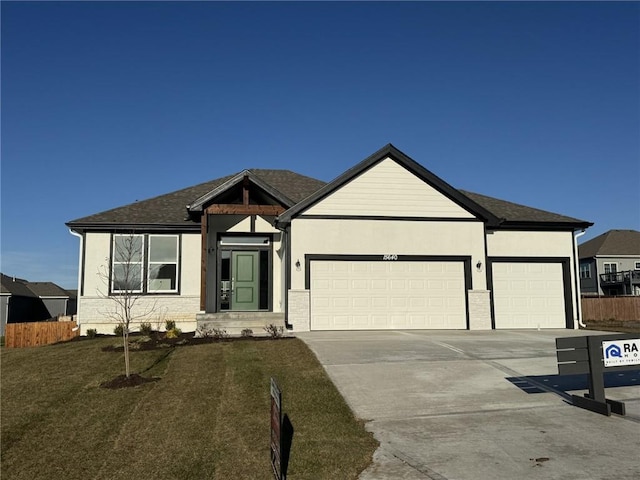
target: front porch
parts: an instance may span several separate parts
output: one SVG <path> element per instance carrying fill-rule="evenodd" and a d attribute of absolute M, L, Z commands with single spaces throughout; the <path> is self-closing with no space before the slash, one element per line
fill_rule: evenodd
<path fill-rule="evenodd" d="M 209 313 L 198 313 L 196 316 L 197 327 L 206 326 L 211 329 L 225 330 L 227 334 L 234 336 L 240 336 L 243 330 L 248 329 L 252 330 L 254 336 L 259 336 L 266 335 L 265 327 L 272 325 L 283 328 L 286 334 L 285 315 L 281 312 L 231 312 Z"/>

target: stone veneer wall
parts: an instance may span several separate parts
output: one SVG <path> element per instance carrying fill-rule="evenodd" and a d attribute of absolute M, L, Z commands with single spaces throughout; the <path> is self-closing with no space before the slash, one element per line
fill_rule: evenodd
<path fill-rule="evenodd" d="M 138 330 L 140 322 L 150 322 L 154 329 L 164 330 L 166 320 L 172 320 L 176 322 L 176 327 L 185 332 L 194 331 L 197 327 L 196 316 L 200 311 L 200 301 L 199 296 L 145 296 L 140 299 L 134 312 L 142 312 L 146 309 L 155 306 L 152 313 L 145 318 L 141 318 L 131 325 L 131 331 Z M 108 312 L 113 312 L 117 305 L 113 300 L 97 297 L 80 297 L 79 302 L 79 318 L 81 335 L 86 335 L 87 329 L 96 329 L 98 334 L 113 334 L 116 325 L 116 321 L 108 317 Z"/>
<path fill-rule="evenodd" d="M 468 290 L 469 314 L 469 330 L 488 330 L 492 329 L 491 320 L 490 291 L 486 290 Z"/>

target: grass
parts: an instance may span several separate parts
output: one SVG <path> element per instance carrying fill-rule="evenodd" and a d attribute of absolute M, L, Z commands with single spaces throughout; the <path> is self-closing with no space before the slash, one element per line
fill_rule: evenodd
<path fill-rule="evenodd" d="M 595 330 L 616 332 L 629 333 L 640 333 L 640 321 L 623 321 L 611 319 L 609 320 L 584 320 L 588 330 Z"/>
<path fill-rule="evenodd" d="M 269 455 L 269 378 L 275 375 L 283 393 L 283 412 L 288 415 L 295 429 L 288 472 L 289 479 L 354 479 L 370 462 L 377 443 L 353 415 L 313 355 L 301 340 L 249 341 L 228 342 L 150 351 L 131 351 L 132 370 L 162 380 L 133 388 L 114 390 L 100 388 L 99 384 L 123 372 L 123 353 L 103 352 L 100 347 L 116 342 L 113 338 L 99 338 L 63 344 L 25 349 L 2 349 L 2 414 L 1 471 L 3 480 L 56 478 L 75 479 L 272 479 Z"/>

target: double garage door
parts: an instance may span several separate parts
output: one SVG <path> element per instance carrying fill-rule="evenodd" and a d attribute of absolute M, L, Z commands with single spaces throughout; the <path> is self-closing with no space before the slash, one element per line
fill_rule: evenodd
<path fill-rule="evenodd" d="M 391 260 L 387 261 L 319 260 L 312 261 L 310 267 L 311 317 L 311 329 L 316 330 L 428 329 L 467 329 L 465 267 L 464 261 L 413 261 Z"/>

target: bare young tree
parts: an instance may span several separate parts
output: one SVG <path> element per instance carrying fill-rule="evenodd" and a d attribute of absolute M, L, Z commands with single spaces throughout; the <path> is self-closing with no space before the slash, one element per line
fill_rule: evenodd
<path fill-rule="evenodd" d="M 143 297 L 144 245 L 144 236 L 133 232 L 128 234 L 118 234 L 113 236 L 113 242 L 112 259 L 106 259 L 108 265 L 101 267 L 98 273 L 106 287 L 105 291 L 100 292 L 100 296 L 111 301 L 112 308 L 100 313 L 112 319 L 121 327 L 123 340 L 126 378 L 130 378 L 129 343 L 129 334 L 131 324 L 151 315 L 156 310 L 156 302 L 139 302 Z"/>

